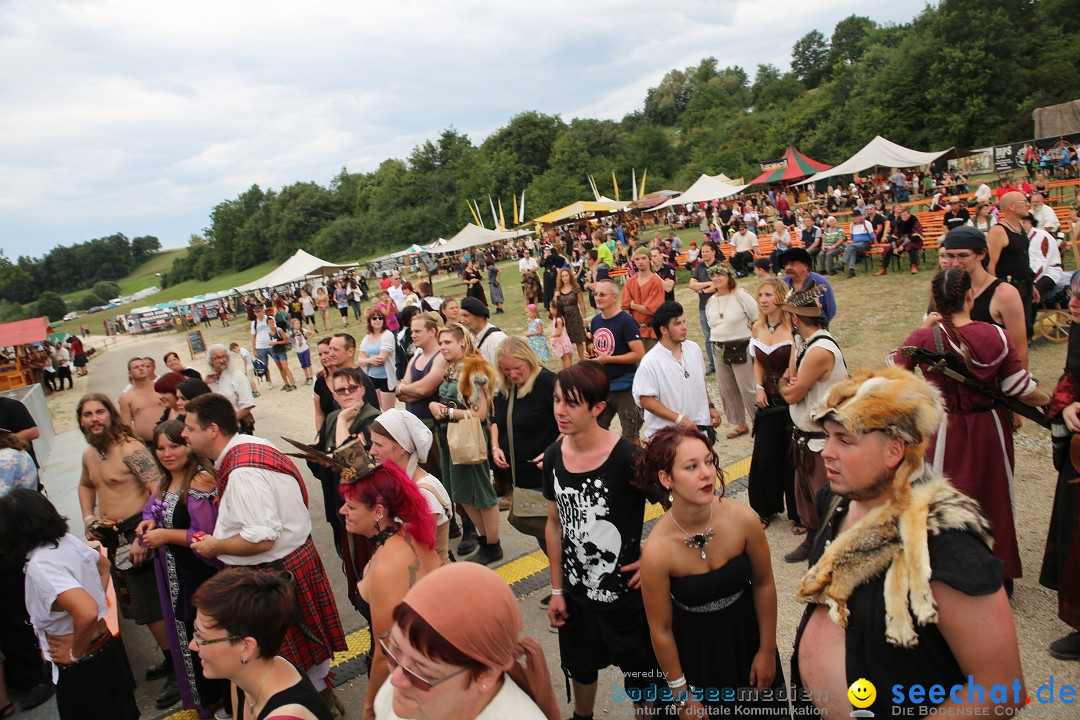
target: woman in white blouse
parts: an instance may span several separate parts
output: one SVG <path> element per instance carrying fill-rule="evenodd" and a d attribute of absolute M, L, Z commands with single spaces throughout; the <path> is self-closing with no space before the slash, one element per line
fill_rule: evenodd
<path fill-rule="evenodd" d="M 751 326 L 759 317 L 757 302 L 747 292 L 737 287 L 733 272 L 717 263 L 711 271 L 714 292 L 706 304 L 706 312 L 715 356 L 723 361 L 716 364 L 717 376 L 726 420 L 736 427 L 726 435 L 730 439 L 749 433 L 747 414 L 753 419 L 756 406 L 753 372 L 747 350 L 751 334 Z"/>
<path fill-rule="evenodd" d="M 79 718 L 117 718 L 121 720 L 135 720 L 140 714 L 134 698 L 134 677 L 120 638 L 112 635 L 104 619 L 107 609 L 105 589 L 109 581 L 109 562 L 102 554 L 68 532 L 67 522 L 44 496 L 33 490 L 19 489 L 0 499 L 0 554 L 7 559 L 25 560 L 26 585 L 25 590 L 26 607 L 39 641 L 52 663 L 58 716 L 63 720 Z"/>

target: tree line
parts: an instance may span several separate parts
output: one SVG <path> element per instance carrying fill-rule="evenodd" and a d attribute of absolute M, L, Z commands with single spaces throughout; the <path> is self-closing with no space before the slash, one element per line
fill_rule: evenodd
<path fill-rule="evenodd" d="M 106 303 L 121 292 L 115 281 L 125 277 L 162 248 L 157 236 L 140 236 L 129 240 L 122 232 L 108 236 L 66 246 L 57 246 L 40 258 L 20 256 L 12 262 L 0 249 L 0 321 L 9 321 L 40 313 L 54 319 L 58 309 L 65 306 L 59 294 L 85 290 L 89 291 L 70 306 L 80 310 Z M 28 302 L 33 306 L 24 308 Z M 63 316 L 65 309 L 58 313 Z"/>

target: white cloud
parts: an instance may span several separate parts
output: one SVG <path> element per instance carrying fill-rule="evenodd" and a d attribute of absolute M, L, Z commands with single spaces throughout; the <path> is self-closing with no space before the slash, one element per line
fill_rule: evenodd
<path fill-rule="evenodd" d="M 852 12 L 850 4 L 828 0 L 793 5 L 731 0 L 688 0 L 673 7 L 642 0 L 580 2 L 502 3 L 480 0 L 379 3 L 194 0 L 173 5 L 124 0 L 53 3 L 13 0 L 0 5 L 0 105 L 0 208 L 6 221 L 1 246 L 9 256 L 42 253 L 55 244 L 76 242 L 115 232 L 158 235 L 167 246 L 181 245 L 205 226 L 212 206 L 257 183 L 268 189 L 304 179 L 325 183 L 344 165 L 355 171 L 373 170 L 386 157 L 398 157 L 452 125 L 478 142 L 518 112 L 531 109 L 565 116 L 616 118 L 641 107 L 646 90 L 673 67 L 686 67 L 711 54 L 723 65 L 741 64 L 751 75 L 759 62 L 787 66 L 792 43 L 814 26 L 828 35 L 836 22 Z M 905 22 L 921 9 L 921 2 L 869 0 L 858 11 L 880 21 Z"/>

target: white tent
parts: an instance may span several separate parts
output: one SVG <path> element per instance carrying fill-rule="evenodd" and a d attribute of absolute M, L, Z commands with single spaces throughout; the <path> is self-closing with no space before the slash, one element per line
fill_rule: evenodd
<path fill-rule="evenodd" d="M 415 243 L 404 250 L 391 254 L 389 257 L 396 258 L 408 255 L 415 255 L 423 252 L 427 252 L 426 248 Z"/>
<path fill-rule="evenodd" d="M 876 135 L 869 143 L 844 162 L 796 183 L 796 185 L 804 185 L 836 176 L 851 175 L 873 167 L 904 168 L 916 167 L 929 164 L 946 154 L 955 151 L 953 147 L 934 152 L 923 152 L 910 149 Z"/>
<path fill-rule="evenodd" d="M 443 244 L 436 248 L 430 248 L 430 251 L 440 254 L 462 251 L 480 245 L 488 245 L 500 240 L 506 240 L 533 234 L 533 230 L 511 231 L 497 231 L 479 227 L 470 222 L 459 232 Z"/>
<path fill-rule="evenodd" d="M 235 290 L 242 292 L 256 289 L 271 288 L 302 280 L 306 277 L 336 272 L 356 266 L 356 263 L 335 264 L 325 261 L 310 254 L 302 249 L 298 249 L 295 254 L 274 270 L 259 279 L 241 286 L 237 286 Z"/>
<path fill-rule="evenodd" d="M 747 187 L 747 185 L 732 185 L 724 175 L 710 176 L 702 174 L 687 190 L 677 197 L 669 200 L 649 210 L 657 210 L 689 203 L 697 203 L 726 198 L 737 194 Z"/>

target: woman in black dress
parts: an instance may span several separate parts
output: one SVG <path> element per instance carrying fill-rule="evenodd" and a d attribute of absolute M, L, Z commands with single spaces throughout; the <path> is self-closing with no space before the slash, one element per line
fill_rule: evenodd
<path fill-rule="evenodd" d="M 478 299 L 487 307 L 487 301 L 483 286 L 483 278 L 474 260 L 470 259 L 467 263 L 462 275 L 463 281 L 467 287 L 466 294 L 469 297 L 474 297 Z"/>
<path fill-rule="evenodd" d="M 706 712 L 740 714 L 735 705 L 749 709 L 749 715 L 764 707 L 784 717 L 787 703 L 781 692 L 784 686 L 776 639 L 777 600 L 767 539 L 756 514 L 750 507 L 716 497 L 714 487 L 723 482 L 716 454 L 704 434 L 693 428 L 674 426 L 659 429 L 639 457 L 633 482 L 645 491 L 663 491 L 670 509 L 658 522 L 641 552 L 641 586 L 654 652 L 683 717 L 704 717 Z"/>
<path fill-rule="evenodd" d="M 789 366 L 793 344 L 792 328 L 778 305 L 786 299 L 789 290 L 784 282 L 770 276 L 758 286 L 759 320 L 753 324 L 749 352 L 753 359 L 757 409 L 753 428 L 754 446 L 748 478 L 749 504 L 758 514 L 763 527 L 767 527 L 775 515 L 783 512 L 786 500 L 788 518 L 794 523 L 793 534 L 805 534 L 806 530 L 801 526 L 795 504 L 794 485 L 794 470 L 791 445 L 792 423 L 788 405 L 781 396 L 779 381 Z"/>

